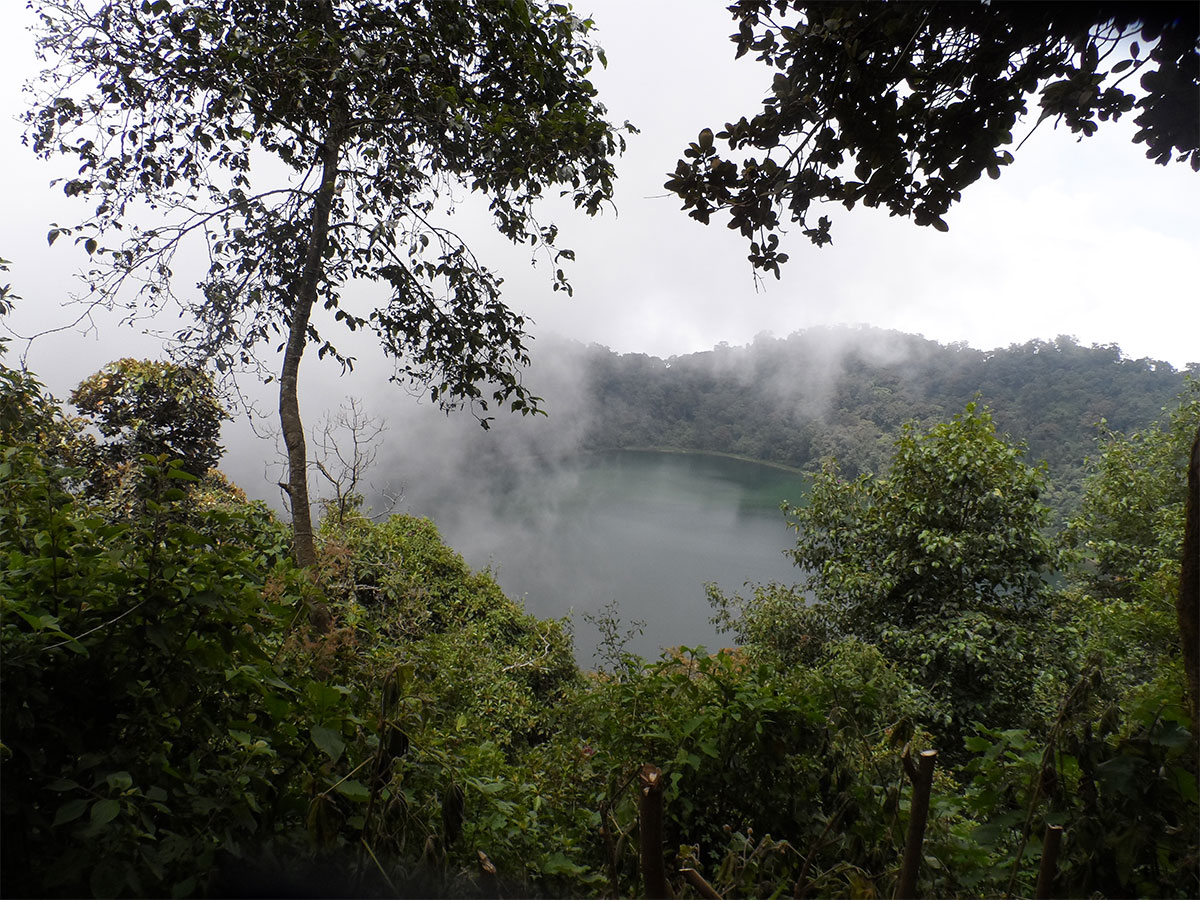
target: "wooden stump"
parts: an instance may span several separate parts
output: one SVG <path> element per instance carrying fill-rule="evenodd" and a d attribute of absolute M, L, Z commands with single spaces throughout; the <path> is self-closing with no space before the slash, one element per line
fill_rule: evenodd
<path fill-rule="evenodd" d="M 913 794 L 910 810 L 910 817 L 905 850 L 900 878 L 895 895 L 896 900 L 913 900 L 916 896 L 916 883 L 922 857 L 923 838 L 927 820 L 933 774 L 938 754 L 936 750 L 927 750 L 921 752 L 919 764 L 914 766 L 906 751 L 904 758 L 905 769 L 913 785 Z"/>
<path fill-rule="evenodd" d="M 639 772 L 640 797 L 639 812 L 641 863 L 647 900 L 673 900 L 673 893 L 667 880 L 663 852 L 664 786 L 661 768 L 647 762 Z"/>

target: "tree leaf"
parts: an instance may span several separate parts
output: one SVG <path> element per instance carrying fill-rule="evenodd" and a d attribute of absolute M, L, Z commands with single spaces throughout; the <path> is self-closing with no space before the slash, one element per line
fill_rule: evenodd
<path fill-rule="evenodd" d="M 314 744 L 326 754 L 333 762 L 337 762 L 345 751 L 345 744 L 339 733 L 324 726 L 314 725 L 309 731 Z"/>
<path fill-rule="evenodd" d="M 82 799 L 75 799 L 67 802 L 57 810 L 52 824 L 56 826 L 70 822 L 79 818 L 87 808 L 89 801 L 86 797 Z"/>
<path fill-rule="evenodd" d="M 339 783 L 336 788 L 339 793 L 354 802 L 363 803 L 367 802 L 370 796 L 370 792 L 368 788 L 358 780 L 352 779 L 348 779 Z"/>
<path fill-rule="evenodd" d="M 97 827 L 103 826 L 114 819 L 119 814 L 121 805 L 118 800 L 110 798 L 105 798 L 95 802 L 92 807 L 90 817 L 92 826 Z"/>

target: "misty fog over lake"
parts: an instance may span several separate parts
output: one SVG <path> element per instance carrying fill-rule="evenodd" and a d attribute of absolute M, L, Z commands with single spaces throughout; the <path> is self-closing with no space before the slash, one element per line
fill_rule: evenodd
<path fill-rule="evenodd" d="M 637 451 L 614 451 L 516 467 L 505 467 L 465 482 L 450 471 L 441 476 L 427 473 L 405 485 L 404 512 L 432 517 L 446 541 L 474 568 L 491 567 L 503 590 L 540 618 L 571 616 L 580 663 L 592 666 L 599 632 L 582 617 L 617 601 L 623 626 L 640 619 L 646 623 L 644 634 L 628 642 L 629 649 L 654 658 L 661 647 L 705 645 L 712 649 L 733 644 L 732 636 L 716 633 L 703 586 L 712 580 L 728 591 L 741 589 L 745 581 L 795 581 L 797 572 L 783 552 L 793 543 L 779 506 L 783 500 L 798 501 L 804 490 L 804 478 L 792 471 L 741 460 L 707 455 Z"/>
<path fill-rule="evenodd" d="M 403 513 L 431 517 L 446 543 L 475 570 L 491 567 L 504 591 L 538 617 L 572 617 L 579 663 L 591 667 L 599 632 L 582 618 L 617 602 L 622 621 L 645 620 L 647 632 L 629 648 L 653 658 L 662 646 L 729 646 L 734 640 L 712 628 L 704 584 L 714 580 L 727 592 L 742 591 L 745 581 L 794 583 L 799 574 L 782 552 L 794 544 L 778 504 L 803 498 L 807 481 L 795 470 L 713 455 L 625 450 L 589 453 L 586 448 L 660 446 L 781 457 L 794 465 L 809 465 L 834 454 L 850 473 L 884 470 L 903 421 L 949 421 L 976 395 L 995 406 L 1000 429 L 1030 444 L 1029 460 L 1049 459 L 1060 503 L 1080 495 L 1081 461 L 1095 442 L 1090 423 L 1102 416 L 1116 429 L 1130 429 L 1152 418 L 1178 391 L 1183 377 L 1163 361 L 1124 359 L 1115 347 L 1083 348 L 1069 338 L 983 352 L 876 328 L 820 329 L 666 360 L 565 341 L 542 341 L 526 376 L 549 415 L 511 415 L 499 408 L 486 430 L 479 427 L 480 409 L 448 415 L 414 391 L 371 390 L 361 404 L 366 417 L 386 425 L 384 433 L 359 435 L 379 450 L 365 467 L 363 490 L 372 516 Z M 231 431 L 222 469 L 238 485 L 287 515 L 279 485 L 286 469 L 267 462 L 257 436 L 244 427 L 240 435 Z M 346 406 L 350 384 L 334 377 L 307 381 L 306 418 L 314 435 L 322 434 L 323 415 Z M 354 374 L 361 386 L 385 384 L 387 368 L 365 352 Z M 347 428 L 338 426 L 332 438 L 345 452 L 356 445 Z M 316 497 L 331 495 L 325 478 L 312 477 Z M 314 436 L 314 459 L 323 451 Z"/>

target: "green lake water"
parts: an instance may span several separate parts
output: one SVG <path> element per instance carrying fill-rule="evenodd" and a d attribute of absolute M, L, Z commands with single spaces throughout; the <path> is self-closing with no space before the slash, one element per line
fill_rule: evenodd
<path fill-rule="evenodd" d="M 782 500 L 799 501 L 805 489 L 804 478 L 792 471 L 720 456 L 642 451 L 621 451 L 583 456 L 567 464 L 534 466 L 497 473 L 466 497 L 454 489 L 421 491 L 410 506 L 413 513 L 433 516 L 446 540 L 476 569 L 490 565 L 509 596 L 521 599 L 530 612 L 543 617 L 572 617 L 580 663 L 591 666 L 599 632 L 582 618 L 616 601 L 622 622 L 645 621 L 645 630 L 628 648 L 655 657 L 661 647 L 704 645 L 712 649 L 733 644 L 733 637 L 716 633 L 703 586 L 711 580 L 728 591 L 741 589 L 745 582 L 795 581 L 797 572 L 782 552 L 793 543 L 779 507 Z"/>

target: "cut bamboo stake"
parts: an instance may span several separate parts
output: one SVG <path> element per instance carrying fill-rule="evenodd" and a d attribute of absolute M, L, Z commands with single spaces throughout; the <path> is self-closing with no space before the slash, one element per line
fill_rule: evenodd
<path fill-rule="evenodd" d="M 499 890 L 498 869 L 482 849 L 477 849 L 477 856 L 480 872 L 480 878 L 479 885 L 485 897 L 499 897 Z"/>
<path fill-rule="evenodd" d="M 896 900 L 913 900 L 916 896 L 916 883 L 922 856 L 923 837 L 927 821 L 933 773 L 938 753 L 934 750 L 921 751 L 919 766 L 914 766 L 906 750 L 903 760 L 905 769 L 913 785 L 908 832 L 900 878 L 895 895 Z"/>
<path fill-rule="evenodd" d="M 1056 825 L 1048 825 L 1045 830 L 1042 854 L 1035 894 L 1035 900 L 1047 900 L 1054 896 L 1054 883 L 1057 876 L 1057 862 L 1063 827 Z"/>
<path fill-rule="evenodd" d="M 705 900 L 724 900 L 721 896 L 703 877 L 698 871 L 692 868 L 681 868 L 680 872 Z"/>
<path fill-rule="evenodd" d="M 655 765 L 648 763 L 643 765 L 639 775 L 640 788 L 639 833 L 643 876 L 647 900 L 675 900 L 667 880 L 663 855 L 663 829 L 664 807 L 662 771 Z"/>

